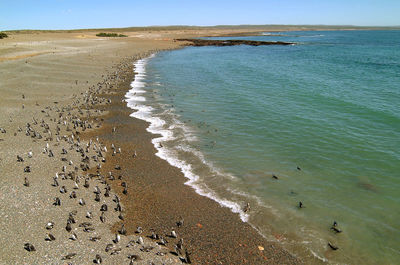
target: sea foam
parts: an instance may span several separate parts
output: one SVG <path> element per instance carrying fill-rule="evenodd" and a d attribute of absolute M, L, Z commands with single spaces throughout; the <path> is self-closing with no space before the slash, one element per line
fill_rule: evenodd
<path fill-rule="evenodd" d="M 184 132 L 191 132 L 183 123 L 176 119 L 174 119 L 175 123 L 166 128 L 166 122 L 161 118 L 154 116 L 154 108 L 145 104 L 146 98 L 142 95 L 146 93 L 145 89 L 146 84 L 145 80 L 146 76 L 146 65 L 149 60 L 155 56 L 154 54 L 146 58 L 138 60 L 134 64 L 134 68 L 136 73 L 134 81 L 131 84 L 131 89 L 125 94 L 127 106 L 135 111 L 129 116 L 150 122 L 150 126 L 146 129 L 151 133 L 157 135 L 161 135 L 161 137 L 153 138 L 152 142 L 157 150 L 156 155 L 162 159 L 166 160 L 171 165 L 180 169 L 184 175 L 188 180 L 185 184 L 192 187 L 198 194 L 209 198 L 217 202 L 222 206 L 230 208 L 232 212 L 239 214 L 241 220 L 244 222 L 248 221 L 249 215 L 244 212 L 241 205 L 235 202 L 221 198 L 205 184 L 198 182 L 200 177 L 193 172 L 192 165 L 174 155 L 174 151 L 160 145 L 160 143 L 173 140 L 176 138 L 171 129 L 177 126 L 181 127 Z M 212 163 L 207 161 L 204 157 L 203 154 L 198 151 L 181 146 L 179 148 L 188 150 L 195 155 L 214 172 L 220 174 L 220 171 L 213 167 Z M 194 140 L 195 136 L 188 136 L 189 141 Z M 235 176 L 224 174 L 225 175 L 232 179 Z"/>

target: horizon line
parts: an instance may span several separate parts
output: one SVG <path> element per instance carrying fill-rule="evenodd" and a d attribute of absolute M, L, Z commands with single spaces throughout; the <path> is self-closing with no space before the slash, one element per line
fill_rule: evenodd
<path fill-rule="evenodd" d="M 59 29 L 44 29 L 46 28 L 30 29 L 27 28 L 23 29 L 8 29 L 0 30 L 1 32 L 24 31 L 68 31 L 91 30 L 113 30 L 136 29 L 159 28 L 175 28 L 179 27 L 186 28 L 212 28 L 235 27 L 316 27 L 339 28 L 347 27 L 350 28 L 374 28 L 378 29 L 383 28 L 400 29 L 400 25 L 392 26 L 375 26 L 371 25 L 367 26 L 349 25 L 345 25 L 315 24 L 238 24 L 226 25 L 222 24 L 220 25 L 210 25 L 206 26 L 192 25 L 155 25 L 139 26 L 117 27 L 107 27 L 81 28 Z"/>

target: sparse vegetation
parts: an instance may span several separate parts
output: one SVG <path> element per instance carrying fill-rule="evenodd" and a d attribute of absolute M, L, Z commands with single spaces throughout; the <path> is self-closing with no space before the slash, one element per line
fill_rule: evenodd
<path fill-rule="evenodd" d="M 0 39 L 7 38 L 8 36 L 6 33 L 2 32 L 0 32 Z"/>
<path fill-rule="evenodd" d="M 104 32 L 96 34 L 96 36 L 101 37 L 127 37 L 127 35 L 120 34 L 114 33 L 105 33 Z"/>

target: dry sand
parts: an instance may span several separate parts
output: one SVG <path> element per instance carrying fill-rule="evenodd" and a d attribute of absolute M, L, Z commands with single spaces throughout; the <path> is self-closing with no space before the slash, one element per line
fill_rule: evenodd
<path fill-rule="evenodd" d="M 96 174 L 96 165 L 103 163 L 94 161 L 100 146 L 107 146 L 109 152 L 104 152 L 108 161 L 124 162 L 111 157 L 111 143 L 108 138 L 112 133 L 99 117 L 108 117 L 112 114 L 98 109 L 112 110 L 119 105 L 99 103 L 101 95 L 96 99 L 98 91 L 92 91 L 101 87 L 101 93 L 120 92 L 112 97 L 119 99 L 133 77 L 129 69 L 134 60 L 155 51 L 178 48 L 180 44 L 173 41 L 174 37 L 193 37 L 201 35 L 212 35 L 229 34 L 227 30 L 210 31 L 198 30 L 178 30 L 158 31 L 123 32 L 130 37 L 112 39 L 95 37 L 96 32 L 27 33 L 11 34 L 9 38 L 0 40 L 0 126 L 4 131 L 0 135 L 0 228 L 0 264 L 92 264 L 96 254 L 100 254 L 104 264 L 129 264 L 128 255 L 134 254 L 142 258 L 134 264 L 168 264 L 181 263 L 178 256 L 168 253 L 173 247 L 165 248 L 143 235 L 144 245 L 135 243 L 130 247 L 125 247 L 130 240 L 137 241 L 140 235 L 133 233 L 135 224 L 127 222 L 128 236 L 122 236 L 121 242 L 115 244 L 114 249 L 122 248 L 113 255 L 105 251 L 105 246 L 115 238 L 116 227 L 120 228 L 119 212 L 114 210 L 116 202 L 112 201 L 114 192 L 119 192 L 119 197 L 123 196 L 120 187 L 122 180 L 116 182 L 105 178 L 92 175 L 89 189 L 83 187 L 84 180 L 91 173 Z M 265 258 L 256 263 L 297 263 L 296 259 L 277 246 L 269 244 L 264 248 L 272 247 L 279 257 L 269 262 Z M 72 128 L 77 119 L 88 119 L 93 129 Z M 77 210 L 71 233 L 65 230 L 69 213 Z M 81 153 L 75 151 L 80 148 L 84 149 L 91 138 L 92 143 L 84 154 L 89 157 L 89 164 L 82 160 Z M 105 223 L 99 222 L 101 204 L 108 204 Z M 122 202 L 123 215 L 133 214 L 126 198 Z M 69 198 L 77 176 L 79 180 L 76 199 Z M 84 232 L 81 222 L 91 222 L 94 232 Z M 113 187 L 110 197 L 103 196 L 106 181 Z M 215 209 L 221 208 L 215 203 L 192 192 L 187 196 L 196 196 L 212 204 Z M 101 188 L 100 202 L 95 201 L 94 186 Z M 23 248 L 27 241 L 35 246 L 36 251 L 29 252 Z M 114 165 L 107 162 L 101 172 L 102 176 L 107 176 L 107 170 Z M 58 180 L 60 186 L 52 187 L 53 179 L 57 172 L 60 176 Z M 143 217 L 143 226 L 157 228 L 156 223 L 145 226 L 150 221 Z M 204 254 L 194 254 L 198 259 L 194 264 L 201 264 Z M 45 225 L 51 221 L 55 223 L 53 230 L 46 230 Z M 55 196 L 61 198 L 61 206 L 53 206 Z M 146 201 L 141 201 L 142 209 L 151 211 L 150 205 L 146 205 Z M 61 260 L 64 256 L 71 253 L 77 254 L 69 260 Z M 146 149 L 154 157 L 154 152 L 148 140 Z M 56 237 L 55 241 L 46 241 L 49 232 Z M 90 171 L 82 171 L 81 164 L 91 166 Z M 182 176 L 178 176 L 176 186 L 183 185 Z M 69 239 L 73 231 L 79 238 L 75 241 Z M 87 210 L 93 213 L 92 220 L 85 217 Z M 60 188 L 64 184 L 68 193 L 60 193 Z M 96 242 L 91 242 L 89 237 L 102 237 Z M 82 206 L 77 203 L 81 197 L 87 204 Z M 164 217 L 152 216 L 161 224 Z M 147 253 L 142 246 L 155 247 Z M 23 185 L 25 176 L 29 182 L 29 187 Z M 267 244 L 257 237 L 253 242 Z M 23 158 L 24 162 L 17 162 L 17 154 Z M 187 237 L 199 235 L 186 231 Z M 23 172 L 27 165 L 31 168 L 30 172 Z M 49 149 L 54 153 L 54 157 L 49 157 Z M 65 165 L 65 180 L 61 174 Z M 198 244 L 197 240 L 187 239 L 194 244 Z M 81 109 L 89 103 L 89 110 Z M 190 248 L 201 251 L 197 245 Z M 102 132 L 95 128 L 103 125 Z M 62 147 L 69 152 L 62 154 Z M 218 245 L 210 245 L 218 251 Z M 172 176 L 177 170 L 171 168 Z M 232 217 L 225 208 L 224 213 Z M 212 244 L 223 244 L 217 240 Z M 56 135 L 57 126 L 61 131 Z M 125 115 L 127 110 L 118 113 Z M 99 141 L 94 139 L 101 134 Z M 162 167 L 167 168 L 165 160 Z M 159 190 L 159 199 L 163 191 Z M 235 225 L 231 229 L 241 228 Z M 145 131 L 142 123 L 141 132 Z M 170 223 L 175 216 L 170 216 Z M 77 136 L 83 140 L 78 142 Z M 30 159 L 29 151 L 33 153 Z M 236 223 L 240 224 L 239 217 Z M 243 230 L 248 231 L 248 226 Z"/>

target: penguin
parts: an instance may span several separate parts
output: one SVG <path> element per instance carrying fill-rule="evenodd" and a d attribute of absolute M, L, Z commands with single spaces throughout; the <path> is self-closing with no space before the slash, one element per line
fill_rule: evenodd
<path fill-rule="evenodd" d="M 113 241 L 114 243 L 118 243 L 120 240 L 120 235 L 119 234 L 115 234 L 115 239 Z"/>
<path fill-rule="evenodd" d="M 67 192 L 67 190 L 65 186 L 62 186 L 60 189 L 60 193 L 62 193 L 62 194 Z"/>
<path fill-rule="evenodd" d="M 143 245 L 144 243 L 144 241 L 142 237 L 140 236 L 137 241 L 138 244 Z"/>
<path fill-rule="evenodd" d="M 98 254 L 96 254 L 96 256 L 93 262 L 97 264 L 101 264 L 102 263 L 102 259 L 100 255 Z"/>
<path fill-rule="evenodd" d="M 124 220 L 124 217 L 120 211 L 118 217 L 120 220 Z"/>
<path fill-rule="evenodd" d="M 135 233 L 140 234 L 144 231 L 143 230 L 142 227 L 138 226 L 135 232 Z"/>
<path fill-rule="evenodd" d="M 176 246 L 177 246 L 179 250 L 183 250 L 183 238 L 181 238 L 178 242 Z"/>
<path fill-rule="evenodd" d="M 49 230 L 53 229 L 54 225 L 54 223 L 52 222 L 48 222 L 45 227 L 48 231 Z"/>
<path fill-rule="evenodd" d="M 54 182 L 54 183 L 51 185 L 55 187 L 59 186 L 59 184 L 56 177 L 53 178 Z"/>
<path fill-rule="evenodd" d="M 102 211 L 103 212 L 108 210 L 107 204 L 103 204 L 100 209 L 100 211 Z"/>
<path fill-rule="evenodd" d="M 71 232 L 72 228 L 70 223 L 68 221 L 67 224 L 65 228 L 67 232 Z"/>
<path fill-rule="evenodd" d="M 92 219 L 92 213 L 89 211 L 87 211 L 86 216 L 86 218 L 91 219 Z"/>
<path fill-rule="evenodd" d="M 246 205 L 243 210 L 245 213 L 250 211 L 250 205 L 248 201 L 246 204 Z"/>
<path fill-rule="evenodd" d="M 76 253 L 70 253 L 68 254 L 61 259 L 63 260 L 67 260 L 72 259 L 75 255 L 76 257 Z"/>
<path fill-rule="evenodd" d="M 52 241 L 56 240 L 56 239 L 50 232 L 47 237 L 44 239 L 47 241 Z"/>
<path fill-rule="evenodd" d="M 84 188 L 85 186 L 85 188 L 89 188 L 89 182 L 87 178 L 85 178 Z"/>
<path fill-rule="evenodd" d="M 26 176 L 24 179 L 24 186 L 29 187 L 30 185 L 29 181 L 28 180 Z"/>
<path fill-rule="evenodd" d="M 119 233 L 122 235 L 126 235 L 127 233 L 126 229 L 125 228 L 124 224 L 122 224 L 121 229 L 120 228 Z"/>
<path fill-rule="evenodd" d="M 328 242 L 328 246 L 333 250 L 335 251 L 339 249 L 338 247 L 330 242 Z"/>
<path fill-rule="evenodd" d="M 160 242 L 159 240 L 158 244 L 161 245 L 165 246 L 168 242 L 161 236 L 160 237 Z"/>
<path fill-rule="evenodd" d="M 24 245 L 24 249 L 25 249 L 30 252 L 35 251 L 36 251 L 35 247 L 30 243 L 25 243 Z"/>
<path fill-rule="evenodd" d="M 170 237 L 175 238 L 177 238 L 177 235 L 175 231 L 173 230 L 172 229 Z"/>
<path fill-rule="evenodd" d="M 111 249 L 115 246 L 114 245 L 110 243 L 106 245 L 105 252 L 107 252 L 111 250 L 113 250 Z"/>
<path fill-rule="evenodd" d="M 331 227 L 332 230 L 337 233 L 341 233 L 343 231 L 337 226 L 337 222 L 335 221 L 334 221 Z"/>
<path fill-rule="evenodd" d="M 83 198 L 79 199 L 79 203 L 82 207 L 83 206 L 85 205 L 85 202 Z"/>
<path fill-rule="evenodd" d="M 53 205 L 58 206 L 62 205 L 61 204 L 61 200 L 57 197 L 56 197 L 54 202 Z"/>
<path fill-rule="evenodd" d="M 98 202 L 100 202 L 100 196 L 97 192 L 95 196 L 95 201 Z"/>
<path fill-rule="evenodd" d="M 191 258 L 190 257 L 191 253 L 187 250 L 185 250 L 185 253 L 184 262 L 188 264 L 191 264 Z"/>
<path fill-rule="evenodd" d="M 184 219 L 182 218 L 176 223 L 177 227 L 182 227 L 184 223 Z"/>
<path fill-rule="evenodd" d="M 100 220 L 103 224 L 104 223 L 106 222 L 106 218 L 104 214 L 104 211 L 103 211 L 100 216 Z"/>
<path fill-rule="evenodd" d="M 69 196 L 71 198 L 77 198 L 76 191 L 72 191 Z"/>
<path fill-rule="evenodd" d="M 134 263 L 134 261 L 136 261 L 140 259 L 141 258 L 137 255 L 129 255 L 128 258 L 130 261 L 129 265 L 133 265 Z"/>
<path fill-rule="evenodd" d="M 73 234 L 72 232 L 69 238 L 70 239 L 74 241 L 78 240 L 77 239 L 77 235 L 73 232 Z"/>

